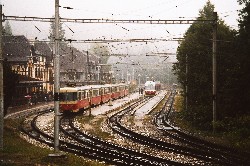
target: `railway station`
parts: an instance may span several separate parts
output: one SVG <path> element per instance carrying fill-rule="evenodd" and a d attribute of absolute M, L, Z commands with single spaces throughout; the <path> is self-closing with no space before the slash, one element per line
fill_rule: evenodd
<path fill-rule="evenodd" d="M 197 165 L 249 165 L 250 147 L 250 111 L 248 75 L 250 63 L 249 58 L 249 37 L 250 2 L 242 0 L 203 0 L 197 1 L 151 0 L 123 1 L 109 0 L 105 1 L 91 0 L 82 1 L 48 0 L 25 1 L 3 0 L 0 4 L 0 145 L 0 165 L 88 165 L 99 166 L 122 165 L 138 166 Z"/>

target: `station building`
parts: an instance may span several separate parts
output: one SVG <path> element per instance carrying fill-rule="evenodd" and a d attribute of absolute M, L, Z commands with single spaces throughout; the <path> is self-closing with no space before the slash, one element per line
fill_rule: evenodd
<path fill-rule="evenodd" d="M 28 40 L 25 36 L 22 35 L 18 36 L 3 36 L 3 57 L 5 61 L 10 64 L 12 69 L 18 76 L 18 84 L 15 90 L 15 94 L 12 100 L 13 105 L 21 105 L 27 103 L 27 98 L 24 97 L 28 95 L 33 97 L 33 99 L 40 101 L 47 97 L 47 99 L 53 99 L 54 83 L 53 50 L 53 45 L 49 43 L 45 42 L 37 41 L 32 41 Z M 111 76 L 110 67 L 108 69 L 105 65 L 101 65 L 99 56 L 91 54 L 85 51 L 81 51 L 64 43 L 60 48 L 59 52 L 60 56 L 60 86 L 62 87 L 67 85 L 71 83 L 83 85 L 92 84 L 101 84 L 110 83 L 112 78 Z"/>

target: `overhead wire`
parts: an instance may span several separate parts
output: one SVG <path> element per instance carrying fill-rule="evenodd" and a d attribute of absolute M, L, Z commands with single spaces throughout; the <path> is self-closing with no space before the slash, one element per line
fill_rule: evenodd
<path fill-rule="evenodd" d="M 65 24 L 69 29 L 73 34 L 74 32 L 70 27 Z M 128 31 L 130 30 L 126 29 L 123 27 L 123 29 Z M 39 31 L 39 28 L 35 26 L 37 30 L 38 29 Z M 154 46 L 158 49 L 156 46 L 156 45 Z M 169 33 L 168 30 L 167 32 Z M 132 47 L 131 45 L 130 47 Z M 152 17 L 151 16 L 151 18 L 152 18 Z M 152 28 L 152 27 L 151 26 L 151 28 Z M 41 31 L 40 30 L 40 32 L 41 32 Z M 110 47 L 110 46 L 109 45 L 109 47 Z M 127 48 L 128 48 L 128 47 L 127 46 Z M 112 49 L 111 48 L 111 50 L 112 50 Z"/>

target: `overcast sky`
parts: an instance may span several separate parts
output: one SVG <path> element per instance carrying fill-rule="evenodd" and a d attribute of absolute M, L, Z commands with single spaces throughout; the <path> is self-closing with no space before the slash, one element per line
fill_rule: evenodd
<path fill-rule="evenodd" d="M 64 7 L 68 6 L 73 8 L 73 10 L 68 10 L 60 7 L 60 16 L 68 18 L 98 18 L 121 19 L 179 19 L 179 17 L 187 19 L 193 19 L 198 16 L 198 12 L 206 4 L 207 0 L 60 0 L 60 5 Z M 78 39 L 91 39 L 104 38 L 108 39 L 113 38 L 165 38 L 182 37 L 189 25 L 150 25 L 146 24 L 140 25 L 132 24 L 88 24 L 64 23 L 63 28 L 65 29 L 67 38 Z M 7 16 L 15 15 L 16 16 L 25 16 L 52 17 L 54 14 L 54 0 L 2 0 L 4 14 Z M 115 53 L 120 53 L 143 54 L 146 52 L 164 51 L 175 52 L 178 43 L 174 42 L 163 43 L 159 42 L 151 44 L 139 43 L 134 44 L 130 43 L 126 43 L 126 48 L 113 44 L 110 48 Z M 49 23 L 39 22 L 21 22 L 11 21 L 12 30 L 14 35 L 24 35 L 29 39 L 33 39 L 36 37 L 40 40 L 47 40 L 49 33 Z M 238 15 L 237 10 L 241 9 L 236 0 L 210 0 L 215 5 L 215 9 L 218 13 L 219 17 L 226 21 L 224 22 L 233 28 L 237 28 L 237 23 Z M 90 47 L 85 44 L 78 44 L 75 46 L 82 50 Z M 73 33 L 70 29 L 71 29 L 75 32 Z M 36 29 L 37 26 L 39 30 Z"/>

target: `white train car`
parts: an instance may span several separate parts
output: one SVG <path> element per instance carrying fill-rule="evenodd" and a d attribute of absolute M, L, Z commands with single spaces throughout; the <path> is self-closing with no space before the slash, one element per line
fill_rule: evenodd
<path fill-rule="evenodd" d="M 157 91 L 161 90 L 161 85 L 159 81 L 146 81 L 145 85 L 144 86 L 144 93 L 146 97 L 150 97 L 155 96 Z"/>
<path fill-rule="evenodd" d="M 156 91 L 155 86 L 156 85 L 154 81 L 146 81 L 144 88 L 144 93 L 146 97 L 148 97 L 155 96 L 156 95 Z"/>

